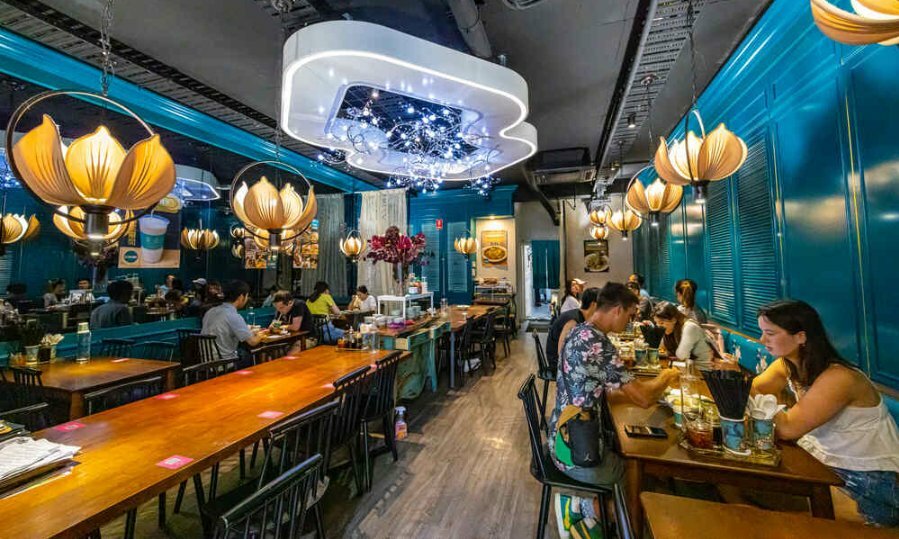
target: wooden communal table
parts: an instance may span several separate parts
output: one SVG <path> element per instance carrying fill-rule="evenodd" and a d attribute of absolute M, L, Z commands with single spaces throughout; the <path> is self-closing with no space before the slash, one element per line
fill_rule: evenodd
<path fill-rule="evenodd" d="M 621 455 L 625 458 L 628 508 L 636 530 L 643 530 L 643 516 L 639 496 L 642 489 L 644 476 L 670 477 L 716 484 L 729 484 L 737 487 L 788 493 L 809 498 L 812 516 L 834 519 L 830 485 L 842 485 L 842 481 L 823 464 L 797 445 L 790 443 L 777 443 L 782 452 L 781 463 L 776 467 L 743 464 L 735 462 L 703 459 L 692 455 L 678 445 L 679 429 L 674 425 L 673 414 L 669 408 L 658 405 L 643 409 L 619 395 L 609 398 L 610 414 L 616 431 Z M 630 424 L 663 427 L 669 436 L 665 439 L 628 437 L 623 429 Z"/>
<path fill-rule="evenodd" d="M 491 305 L 472 305 L 464 309 L 454 306 L 450 307 L 451 330 L 450 341 L 450 357 L 449 382 L 450 388 L 455 388 L 455 367 L 456 363 L 455 348 L 455 334 L 463 329 L 469 320 L 474 321 L 484 316 L 498 307 Z"/>
<path fill-rule="evenodd" d="M 894 530 L 871 528 L 858 523 L 821 519 L 802 514 L 764 510 L 743 505 L 731 505 L 649 492 L 645 492 L 640 495 L 649 528 L 653 539 L 673 539 L 711 537 L 734 539 L 877 539 L 896 538 L 898 533 Z"/>
<path fill-rule="evenodd" d="M 263 437 L 271 425 L 325 402 L 333 396 L 332 382 L 339 377 L 397 352 L 339 351 L 329 345 L 313 349 L 140 401 L 80 419 L 81 427 L 68 431 L 51 428 L 36 433 L 36 437 L 83 448 L 75 457 L 78 464 L 68 473 L 0 500 L 0 538 L 80 537 L 201 472 Z M 173 457 L 180 457 L 181 466 L 172 469 L 159 465 Z"/>
<path fill-rule="evenodd" d="M 310 332 L 300 330 L 298 331 L 289 331 L 285 334 L 268 334 L 263 337 L 261 343 L 250 350 L 253 352 L 267 345 L 286 343 L 293 343 L 299 340 L 301 344 L 301 350 L 306 350 L 306 338 Z"/>
<path fill-rule="evenodd" d="M 173 362 L 132 358 L 94 357 L 89 362 L 60 361 L 44 364 L 28 366 L 41 370 L 42 391 L 50 400 L 64 402 L 68 407 L 68 420 L 81 418 L 85 412 L 83 397 L 86 393 L 127 382 L 162 375 L 164 382 L 163 389 L 167 391 L 174 388 L 176 371 L 181 365 Z"/>

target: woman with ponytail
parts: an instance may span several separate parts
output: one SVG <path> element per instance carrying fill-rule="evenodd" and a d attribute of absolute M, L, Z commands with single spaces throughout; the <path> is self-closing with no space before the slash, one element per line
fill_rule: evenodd
<path fill-rule="evenodd" d="M 682 279 L 676 282 L 675 291 L 679 305 L 679 309 L 684 315 L 700 324 L 704 324 L 708 323 L 708 319 L 705 313 L 696 303 L 696 296 L 698 289 L 697 283 L 691 279 Z"/>

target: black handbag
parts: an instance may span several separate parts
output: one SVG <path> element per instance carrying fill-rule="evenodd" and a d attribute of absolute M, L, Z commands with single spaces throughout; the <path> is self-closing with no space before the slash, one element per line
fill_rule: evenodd
<path fill-rule="evenodd" d="M 601 427 L 597 415 L 591 410 L 584 410 L 579 414 L 565 423 L 567 429 L 568 443 L 571 455 L 571 460 L 574 465 L 579 467 L 588 468 L 599 466 L 602 460 L 604 441 Z"/>

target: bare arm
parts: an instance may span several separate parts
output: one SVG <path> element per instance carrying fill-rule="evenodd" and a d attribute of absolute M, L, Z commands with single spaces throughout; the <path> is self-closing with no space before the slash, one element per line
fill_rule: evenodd
<path fill-rule="evenodd" d="M 852 371 L 846 368 L 836 367 L 829 367 L 816 380 L 795 406 L 788 410 L 779 414 L 775 418 L 775 426 L 777 437 L 784 439 L 795 440 L 830 420 L 845 407 L 852 403 L 857 392 L 858 383 Z"/>
<path fill-rule="evenodd" d="M 647 381 L 635 380 L 619 388 L 616 392 L 624 396 L 633 403 L 642 408 L 648 408 L 654 404 L 662 395 L 669 384 L 677 379 L 679 375 L 679 371 L 675 368 L 664 369 L 659 375 L 652 379 Z"/>
<path fill-rule="evenodd" d="M 291 324 L 286 328 L 292 331 L 299 331 L 300 328 L 302 323 L 303 317 L 301 316 L 297 316 L 299 317 L 293 317 L 291 321 Z"/>
<path fill-rule="evenodd" d="M 572 329 L 576 326 L 576 320 L 571 320 L 566 323 L 563 327 L 559 337 L 557 354 L 558 352 L 558 357 L 562 357 L 562 351 L 564 347 L 565 340 Z"/>
<path fill-rule="evenodd" d="M 754 379 L 751 391 L 752 395 L 759 394 L 766 394 L 781 395 L 787 386 L 787 367 L 782 358 L 779 358 L 769 365 L 768 368 Z"/>
<path fill-rule="evenodd" d="M 255 334 L 254 333 L 251 337 L 244 341 L 246 345 L 252 348 L 259 345 L 262 341 L 264 335 L 263 331 Z"/>

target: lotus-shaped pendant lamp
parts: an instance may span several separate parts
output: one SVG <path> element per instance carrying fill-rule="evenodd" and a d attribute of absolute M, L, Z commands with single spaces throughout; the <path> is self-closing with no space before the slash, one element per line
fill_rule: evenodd
<path fill-rule="evenodd" d="M 192 229 L 184 228 L 181 234 L 181 245 L 188 249 L 202 251 L 206 251 L 214 249 L 219 243 L 219 236 L 216 231 L 207 229 Z"/>
<path fill-rule="evenodd" d="M 139 141 L 126 152 L 105 126 L 100 126 L 92 133 L 78 138 L 67 147 L 62 141 L 58 127 L 50 116 L 44 115 L 41 123 L 21 137 L 12 149 L 15 174 L 35 196 L 50 206 L 79 207 L 87 237 L 96 241 L 103 237 L 109 237 L 113 211 L 119 209 L 135 212 L 150 209 L 171 191 L 175 184 L 174 162 L 160 141 L 159 135 L 151 132 L 148 138 Z M 72 220 L 76 212 L 64 212 L 55 210 L 56 216 Z"/>
<path fill-rule="evenodd" d="M 684 139 L 669 146 L 665 137 L 660 137 L 660 144 L 655 154 L 654 166 L 659 176 L 668 183 L 682 186 L 691 185 L 694 189 L 695 198 L 698 203 L 704 203 L 708 182 L 722 180 L 732 175 L 742 166 L 748 156 L 748 148 L 742 139 L 727 129 L 723 123 L 706 135 L 698 110 L 694 109 L 689 113 L 696 116 L 701 132 L 701 137 L 688 129 Z"/>
<path fill-rule="evenodd" d="M 350 261 L 357 262 L 364 249 L 366 244 L 357 231 L 353 230 L 348 233 L 345 239 L 340 240 L 339 245 L 340 250 Z"/>
<path fill-rule="evenodd" d="M 605 225 L 611 215 L 611 211 L 609 208 L 593 209 L 589 214 L 589 218 L 592 224 L 597 227 Z"/>
<path fill-rule="evenodd" d="M 247 231 L 258 238 L 263 232 L 267 233 L 268 242 L 272 251 L 277 253 L 282 242 L 286 243 L 295 238 L 309 227 L 317 213 L 317 204 L 313 188 L 310 183 L 305 203 L 292 184 L 287 183 L 279 190 L 263 175 L 257 182 L 250 186 L 242 182 L 233 194 L 231 202 L 236 216 L 246 227 Z M 247 168 L 246 166 L 235 178 L 236 181 Z"/>
<path fill-rule="evenodd" d="M 648 220 L 652 226 L 659 226 L 659 216 L 663 214 L 669 214 L 679 206 L 683 195 L 683 188 L 679 185 L 667 183 L 657 178 L 645 188 L 638 173 L 632 178 L 627 190 L 625 199 L 627 206 L 636 212 L 643 218 Z"/>
<path fill-rule="evenodd" d="M 109 225 L 107 233 L 98 238 L 89 237 L 82 222 L 85 216 L 84 210 L 77 206 L 70 208 L 66 206 L 61 206 L 56 210 L 63 215 L 56 214 L 52 217 L 54 225 L 64 234 L 77 242 L 91 244 L 96 250 L 92 249 L 92 252 L 100 252 L 103 243 L 110 244 L 116 242 L 130 230 L 134 221 L 124 222 L 132 217 L 131 212 L 126 212 L 125 220 L 119 213 L 114 212 L 109 214 Z M 71 219 L 67 217 L 69 214 Z"/>
<path fill-rule="evenodd" d="M 603 225 L 593 226 L 590 233 L 594 240 L 606 240 L 609 236 L 610 233 L 609 228 Z"/>
<path fill-rule="evenodd" d="M 24 241 L 34 237 L 40 229 L 40 224 L 33 214 L 27 221 L 23 215 L 9 213 L 4 215 L 0 219 L 0 256 L 4 255 L 6 246 L 20 241 Z"/>
<path fill-rule="evenodd" d="M 236 258 L 241 259 L 244 257 L 244 253 L 245 249 L 243 244 L 237 243 L 231 246 L 231 254 Z"/>
<path fill-rule="evenodd" d="M 454 240 L 454 247 L 457 252 L 465 256 L 468 258 L 477 251 L 477 243 L 475 238 L 471 236 L 469 232 L 466 231 L 463 235 Z"/>
<path fill-rule="evenodd" d="M 899 45 L 899 3 L 895 0 L 850 0 L 855 14 L 836 7 L 828 0 L 811 0 L 811 9 L 814 20 L 821 32 L 833 40 L 850 45 L 865 45 L 877 43 L 884 46 Z"/>
<path fill-rule="evenodd" d="M 613 212 L 609 220 L 608 225 L 621 233 L 622 240 L 627 240 L 629 232 L 636 230 L 642 225 L 642 219 L 638 214 L 629 208 L 623 208 Z"/>

